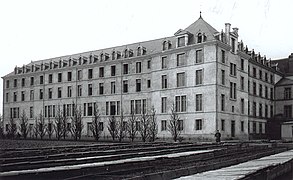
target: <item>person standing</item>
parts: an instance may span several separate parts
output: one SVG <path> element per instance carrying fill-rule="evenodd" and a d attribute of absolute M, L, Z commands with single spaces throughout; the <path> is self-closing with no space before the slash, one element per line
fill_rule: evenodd
<path fill-rule="evenodd" d="M 221 134 L 218 129 L 215 135 L 217 144 L 218 143 L 220 143 L 221 139 L 220 141 L 221 135 Z"/>

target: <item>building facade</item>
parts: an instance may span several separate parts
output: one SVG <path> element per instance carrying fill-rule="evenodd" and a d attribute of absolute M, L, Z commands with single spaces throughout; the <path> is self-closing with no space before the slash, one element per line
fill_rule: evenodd
<path fill-rule="evenodd" d="M 265 135 L 267 120 L 273 117 L 279 106 L 274 99 L 277 90 L 275 84 L 285 77 L 285 73 L 278 69 L 276 63 L 247 48 L 242 41 L 238 42 L 238 28 L 231 28 L 229 23 L 225 23 L 225 31 L 218 32 L 201 17 L 184 30 L 180 29 L 172 36 L 154 40 L 87 52 L 32 62 L 21 67 L 15 67 L 13 72 L 3 77 L 3 119 L 7 130 L 10 118 L 15 119 L 17 123 L 23 111 L 28 116 L 30 127 L 34 126 L 34 118 L 41 114 L 45 117 L 45 121 L 49 122 L 61 111 L 70 117 L 73 115 L 74 109 L 79 108 L 82 112 L 84 128 L 83 135 L 91 135 L 90 129 L 94 108 L 98 107 L 100 113 L 103 120 L 103 135 L 109 135 L 107 128 L 108 118 L 113 115 L 119 117 L 123 113 L 126 117 L 133 111 L 137 116 L 149 112 L 152 107 L 157 111 L 158 137 L 171 137 L 167 127 L 170 116 L 170 108 L 174 107 L 180 118 L 180 128 L 181 136 L 189 138 L 214 138 L 214 133 L 219 129 L 223 138 L 249 139 L 247 138 Z"/>

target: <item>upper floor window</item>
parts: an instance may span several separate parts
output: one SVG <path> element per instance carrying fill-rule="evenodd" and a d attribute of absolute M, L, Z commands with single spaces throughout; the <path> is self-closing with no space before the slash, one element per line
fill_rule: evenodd
<path fill-rule="evenodd" d="M 68 72 L 68 81 L 72 81 L 72 72 Z"/>
<path fill-rule="evenodd" d="M 104 67 L 100 67 L 99 70 L 99 77 L 104 77 Z"/>
<path fill-rule="evenodd" d="M 167 67 L 167 57 L 165 56 L 161 58 L 161 67 L 162 69 L 166 69 Z"/>
<path fill-rule="evenodd" d="M 167 75 L 162 75 L 162 89 L 168 88 L 167 87 Z"/>
<path fill-rule="evenodd" d="M 10 83 L 9 80 L 6 80 L 6 88 L 9 88 Z"/>
<path fill-rule="evenodd" d="M 186 100 L 186 95 L 182 95 L 184 96 L 175 96 L 175 108 L 176 112 L 186 112 L 187 107 Z"/>
<path fill-rule="evenodd" d="M 17 83 L 18 83 L 17 79 L 14 79 L 14 87 L 17 87 Z"/>
<path fill-rule="evenodd" d="M 181 73 L 177 73 L 177 87 L 181 87 L 185 86 L 185 73 L 183 72 Z"/>
<path fill-rule="evenodd" d="M 201 50 L 196 50 L 196 63 L 202 63 L 203 61 L 203 51 Z"/>
<path fill-rule="evenodd" d="M 225 58 L 226 54 L 225 56 L 225 51 L 223 50 L 221 50 L 221 62 L 224 63 L 225 63 Z"/>
<path fill-rule="evenodd" d="M 140 92 L 141 90 L 141 79 L 136 79 L 136 92 Z"/>
<path fill-rule="evenodd" d="M 34 77 L 31 77 L 30 80 L 30 85 L 33 86 L 34 84 Z M 40 81 L 41 83 L 41 79 L 40 77 Z"/>
<path fill-rule="evenodd" d="M 62 82 L 62 73 L 58 73 L 58 82 Z"/>
<path fill-rule="evenodd" d="M 114 65 L 112 66 L 111 67 L 111 76 L 115 76 L 116 74 L 116 66 Z"/>
<path fill-rule="evenodd" d="M 197 38 L 197 43 L 202 43 L 203 42 L 203 38 L 201 33 L 198 33 Z"/>
<path fill-rule="evenodd" d="M 136 62 L 136 73 L 141 73 L 141 68 L 142 70 L 141 63 L 141 62 Z"/>
<path fill-rule="evenodd" d="M 182 54 L 177 54 L 177 66 L 181 66 L 186 65 L 186 62 L 185 53 L 180 53 Z"/>
<path fill-rule="evenodd" d="M 200 70 L 196 70 L 196 85 L 204 84 L 203 83 L 203 70 L 202 69 Z"/>
<path fill-rule="evenodd" d="M 151 69 L 151 60 L 148 60 L 147 63 L 147 69 Z"/>
<path fill-rule="evenodd" d="M 25 85 L 25 78 L 22 78 L 21 84 L 23 88 Z"/>
<path fill-rule="evenodd" d="M 137 56 L 141 56 L 142 54 L 142 49 L 143 48 L 139 47 L 137 49 Z"/>
<path fill-rule="evenodd" d="M 183 36 L 184 37 L 179 37 L 178 40 L 178 47 L 186 46 L 185 45 L 185 37 Z"/>
<path fill-rule="evenodd" d="M 236 99 L 236 83 L 230 82 L 230 98 L 232 99 Z"/>
<path fill-rule="evenodd" d="M 241 59 L 241 70 L 244 71 L 244 59 Z"/>
<path fill-rule="evenodd" d="M 253 67 L 253 77 L 257 78 L 256 77 L 256 68 Z"/>
<path fill-rule="evenodd" d="M 163 51 L 166 50 L 170 49 L 171 45 L 170 41 L 164 41 L 163 44 Z"/>
<path fill-rule="evenodd" d="M 286 87 L 285 89 L 284 87 L 284 99 L 291 99 L 291 93 L 292 91 L 290 87 Z"/>
<path fill-rule="evenodd" d="M 53 74 L 49 74 L 49 77 L 48 82 L 51 83 L 53 82 Z"/>
<path fill-rule="evenodd" d="M 82 78 L 82 70 L 78 70 L 77 73 L 77 80 L 81 80 Z"/>
<path fill-rule="evenodd" d="M 259 79 L 262 80 L 262 72 L 263 71 L 259 70 Z"/>
<path fill-rule="evenodd" d="M 92 79 L 93 77 L 93 69 L 88 69 L 88 79 Z"/>
<path fill-rule="evenodd" d="M 123 64 L 123 74 L 128 74 L 128 70 L 129 72 L 128 68 L 128 64 Z"/>
<path fill-rule="evenodd" d="M 236 69 L 236 64 L 232 63 L 230 63 L 230 75 L 235 76 L 236 76 L 237 68 Z"/>
<path fill-rule="evenodd" d="M 60 87 L 58 87 L 58 98 L 62 98 L 62 88 Z"/>

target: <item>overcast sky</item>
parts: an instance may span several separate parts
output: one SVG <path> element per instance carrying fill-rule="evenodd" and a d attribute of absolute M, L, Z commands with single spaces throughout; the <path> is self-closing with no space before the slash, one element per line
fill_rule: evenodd
<path fill-rule="evenodd" d="M 0 72 L 1 77 L 13 71 L 14 67 L 29 63 L 33 61 L 115 46 L 142 41 L 171 36 L 179 29 L 183 29 L 198 19 L 200 11 L 202 11 L 202 18 L 219 31 L 224 28 L 224 24 L 228 22 L 234 27 L 238 27 L 240 38 L 250 49 L 254 48 L 256 52 L 260 52 L 268 58 L 276 59 L 286 57 L 293 52 L 293 32 L 292 14 L 293 0 L 191 0 L 102 0 L 0 0 L 0 57 L 1 61 Z M 1 106 L 2 110 L 2 96 L 0 96 Z M 0 86 L 2 95 L 2 80 Z"/>

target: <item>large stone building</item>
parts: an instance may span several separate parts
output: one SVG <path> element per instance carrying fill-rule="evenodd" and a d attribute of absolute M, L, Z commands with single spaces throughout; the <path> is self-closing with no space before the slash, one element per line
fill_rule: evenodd
<path fill-rule="evenodd" d="M 103 134 L 108 136 L 107 120 L 110 115 L 120 116 L 122 112 L 126 117 L 132 111 L 138 115 L 149 111 L 152 106 L 156 110 L 159 133 L 158 137 L 170 137 L 168 130 L 168 120 L 170 116 L 170 109 L 173 104 L 181 119 L 179 128 L 182 136 L 194 138 L 213 138 L 216 130 L 220 130 L 224 138 L 248 139 L 251 134 L 251 137 L 266 135 L 266 121 L 275 115 L 275 111 L 279 112 L 283 101 L 274 101 L 275 84 L 286 75 L 276 64 L 243 45 L 238 39 L 238 28 L 231 28 L 229 23 L 225 23 L 225 30 L 219 31 L 200 18 L 184 30 L 180 29 L 173 36 L 164 38 L 65 56 L 32 62 L 21 67 L 16 67 L 13 72 L 3 77 L 4 84 L 3 91 L 3 115 L 7 129 L 9 119 L 15 118 L 17 122 L 21 114 L 24 110 L 30 119 L 30 126 L 34 126 L 34 117 L 43 114 L 46 120 L 54 118 L 58 110 L 66 112 L 68 116 L 72 116 L 74 107 L 79 107 L 82 111 L 85 135 L 91 135 L 89 128 L 91 124 L 94 107 L 98 106 L 103 119 Z M 291 118 L 292 116 L 292 101 L 288 101 L 291 105 Z M 292 65 L 292 58 L 288 59 Z"/>

